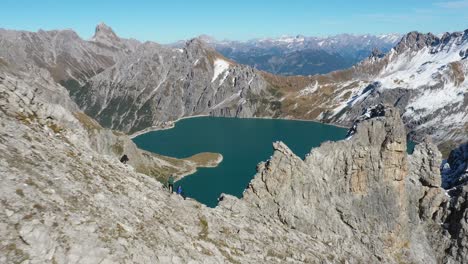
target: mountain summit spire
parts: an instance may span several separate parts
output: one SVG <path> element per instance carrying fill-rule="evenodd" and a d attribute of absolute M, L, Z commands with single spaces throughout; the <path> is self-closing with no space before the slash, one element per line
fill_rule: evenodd
<path fill-rule="evenodd" d="M 97 25 L 95 29 L 95 33 L 91 40 L 97 42 L 112 46 L 116 44 L 116 43 L 120 41 L 120 39 L 115 33 L 112 28 L 105 24 L 105 23 L 102 22 Z"/>

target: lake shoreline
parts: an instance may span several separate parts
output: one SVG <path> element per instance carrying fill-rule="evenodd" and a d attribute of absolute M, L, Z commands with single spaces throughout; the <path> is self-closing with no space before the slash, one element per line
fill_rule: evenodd
<path fill-rule="evenodd" d="M 279 141 L 285 142 L 295 155 L 302 158 L 314 148 L 327 141 L 337 141 L 345 138 L 347 129 L 310 120 L 300 120 L 265 118 L 238 118 L 210 117 L 201 118 L 185 117 L 183 121 L 177 124 L 171 129 L 173 123 L 167 123 L 165 127 L 168 130 L 144 134 L 133 139 L 139 148 L 155 153 L 188 161 L 186 169 L 175 175 L 176 186 L 182 186 L 186 195 L 210 207 L 215 207 L 220 194 L 225 193 L 240 197 L 242 192 L 255 175 L 257 165 L 261 162 L 269 159 L 274 151 L 272 147 L 272 142 Z"/>
<path fill-rule="evenodd" d="M 182 117 L 175 120 L 169 121 L 164 122 L 167 123 L 167 126 L 164 126 L 164 124 L 159 126 L 152 126 L 128 135 L 130 139 L 134 139 L 134 138 L 143 134 L 150 133 L 148 132 L 158 131 L 171 129 L 175 127 L 175 123 L 182 120 L 192 118 L 202 117 L 206 117 L 210 115 L 194 115 L 196 116 L 192 116 Z"/>
<path fill-rule="evenodd" d="M 200 115 L 196 115 L 194 116 L 190 116 L 182 117 L 176 120 L 170 121 L 166 121 L 168 126 L 152 126 L 136 132 L 128 136 L 132 139 L 141 135 L 151 132 L 171 129 L 175 127 L 176 123 L 182 120 L 187 119 L 202 117 L 226 118 L 243 119 L 252 119 L 275 120 L 296 121 L 307 122 L 311 122 L 326 125 L 342 128 L 348 129 L 351 127 L 342 125 L 335 123 L 326 123 L 315 120 L 304 119 L 290 118 L 284 118 L 262 117 L 226 117 L 222 116 Z"/>

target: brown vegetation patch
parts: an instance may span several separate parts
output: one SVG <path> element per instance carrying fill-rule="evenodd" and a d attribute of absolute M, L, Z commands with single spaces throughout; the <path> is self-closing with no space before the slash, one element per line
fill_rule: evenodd
<path fill-rule="evenodd" d="M 219 158 L 220 160 L 221 155 L 217 153 L 205 152 L 203 153 L 196 154 L 190 157 L 185 159 L 186 160 L 191 161 L 197 164 L 197 167 L 207 167 L 216 166 L 218 163 Z"/>
<path fill-rule="evenodd" d="M 62 132 L 63 128 L 58 125 L 54 123 L 51 123 L 47 126 L 56 134 L 57 134 L 61 132 Z"/>
<path fill-rule="evenodd" d="M 272 86 L 276 89 L 287 93 L 288 92 L 292 92 L 300 90 L 304 88 L 311 83 L 311 81 L 310 77 L 302 76 L 287 76 L 275 75 L 266 72 L 260 71 L 260 73 L 265 80 Z"/>
<path fill-rule="evenodd" d="M 349 69 L 338 71 L 332 72 L 328 74 L 322 75 L 317 75 L 311 77 L 314 82 L 317 81 L 319 85 L 330 83 L 344 82 L 352 79 L 355 71 L 352 67 L 351 69 Z"/>
<path fill-rule="evenodd" d="M 89 132 L 93 130 L 98 130 L 102 129 L 102 127 L 98 122 L 82 112 L 74 112 L 73 114 L 83 126 Z"/>
<path fill-rule="evenodd" d="M 4 60 L 1 58 L 0 59 L 0 66 L 8 66 L 8 63 Z"/>
<path fill-rule="evenodd" d="M 455 86 L 459 86 L 460 84 L 464 82 L 465 78 L 464 72 L 463 72 L 461 63 L 457 61 L 458 62 L 453 62 L 449 63 L 449 66 L 451 70 L 451 77 L 453 80 L 455 84 Z"/>
<path fill-rule="evenodd" d="M 352 93 L 351 91 L 347 91 L 343 96 L 342 98 L 345 100 L 348 100 L 350 97 Z"/>
<path fill-rule="evenodd" d="M 15 191 L 17 195 L 22 196 L 20 197 L 24 197 L 24 193 L 22 189 L 16 189 L 16 191 Z"/>
<path fill-rule="evenodd" d="M 124 150 L 124 149 L 123 145 L 119 142 L 118 142 L 115 144 L 111 145 L 111 149 L 113 153 L 119 156 L 123 154 Z"/>
<path fill-rule="evenodd" d="M 33 121 L 37 119 L 37 115 L 35 113 L 31 114 L 17 113 L 16 119 L 27 125 L 31 124 Z"/>

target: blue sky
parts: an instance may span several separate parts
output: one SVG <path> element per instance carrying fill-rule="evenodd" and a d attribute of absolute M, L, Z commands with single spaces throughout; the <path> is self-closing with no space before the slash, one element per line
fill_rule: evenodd
<path fill-rule="evenodd" d="M 88 38 L 93 35 L 96 24 L 104 22 L 113 28 L 119 36 L 168 43 L 178 40 L 191 38 L 205 33 L 219 39 L 230 39 L 243 40 L 260 37 L 272 37 L 301 34 L 309 36 L 323 36 L 344 33 L 360 34 L 365 33 L 386 33 L 395 32 L 404 33 L 414 30 L 437 33 L 468 29 L 468 0 L 445 1 L 441 0 L 340 0 L 315 1 L 311 0 L 230 0 L 191 0 L 145 1 L 141 0 L 125 1 L 113 0 L 95 1 L 85 0 L 76 1 L 42 0 L 1 0 L 0 28 L 29 30 L 73 28 L 81 37 Z"/>

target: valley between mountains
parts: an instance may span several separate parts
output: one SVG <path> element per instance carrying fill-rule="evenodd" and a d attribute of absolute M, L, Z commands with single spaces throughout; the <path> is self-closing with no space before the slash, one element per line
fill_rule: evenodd
<path fill-rule="evenodd" d="M 368 107 L 382 102 L 396 106 L 402 113 L 405 124 L 414 139 L 421 139 L 423 135 L 431 135 L 437 143 L 453 147 L 462 142 L 467 131 L 467 83 L 465 79 L 467 67 L 468 32 L 447 33 L 440 37 L 416 32 L 407 33 L 388 53 L 384 54 L 376 50 L 366 59 L 351 68 L 321 75 L 303 76 L 278 76 L 239 64 L 224 57 L 200 39 L 192 39 L 178 49 L 151 42 L 141 43 L 135 40 L 119 38 L 106 24 L 99 24 L 93 38 L 88 41 L 82 40 L 75 32 L 68 30 L 30 32 L 0 31 L 1 39 L 0 57 L 11 68 L 25 71 L 29 67 L 45 69 L 55 81 L 65 86 L 78 106 L 103 126 L 130 133 L 188 116 L 201 115 L 240 117 L 264 117 L 314 120 L 350 126 L 353 120 Z"/>
<path fill-rule="evenodd" d="M 468 148 L 467 144 L 468 122 L 468 30 L 438 35 L 409 32 L 386 54 L 376 50 L 365 59 L 350 68 L 319 75 L 283 76 L 261 71 L 226 58 L 198 37 L 179 47 L 121 38 L 107 25 L 99 24 L 91 40 L 83 40 L 72 29 L 31 32 L 0 29 L 0 191 L 0 263 L 365 263 L 468 263 Z M 300 119 L 312 120 L 351 127 L 347 140 L 327 142 L 309 152 L 304 159 L 296 155 L 282 142 L 273 142 L 273 156 L 257 165 L 256 173 L 241 198 L 225 195 L 216 208 L 209 208 L 197 201 L 168 193 L 162 184 L 170 174 L 184 175 L 201 166 L 212 166 L 220 157 L 212 153 L 181 160 L 139 150 L 127 135 L 153 127 L 164 127 L 181 118 L 198 115 Z M 419 142 L 411 155 L 406 152 L 408 138 Z M 132 158 L 126 166 L 118 160 L 124 152 Z"/>

